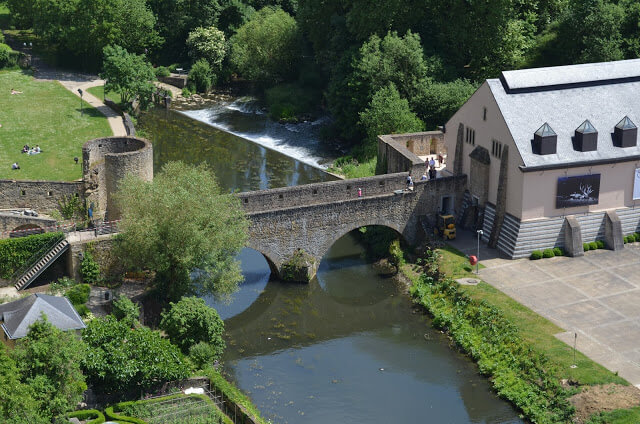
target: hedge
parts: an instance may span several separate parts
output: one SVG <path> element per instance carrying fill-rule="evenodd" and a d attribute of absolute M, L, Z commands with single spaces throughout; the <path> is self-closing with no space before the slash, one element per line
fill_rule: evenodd
<path fill-rule="evenodd" d="M 65 236 L 60 232 L 54 233 L 46 233 L 17 238 L 0 240 L 0 278 L 10 279 L 16 271 L 23 267 L 31 258 L 35 254 L 48 245 L 54 243 L 55 240 L 61 240 Z"/>
<path fill-rule="evenodd" d="M 106 421 L 105 416 L 100 411 L 93 409 L 88 409 L 86 410 L 80 410 L 72 412 L 66 415 L 68 419 L 69 418 L 77 418 L 82 421 L 89 420 L 85 424 L 101 424 Z"/>
<path fill-rule="evenodd" d="M 447 332 L 454 343 L 476 361 L 482 374 L 488 376 L 498 395 L 512 402 L 530 421 L 540 424 L 569 422 L 575 410 L 567 400 L 568 394 L 554 377 L 556 373 L 552 365 L 544 354 L 538 352 L 520 336 L 518 328 L 504 316 L 501 310 L 484 301 L 475 300 L 458 288 L 458 284 L 450 278 L 444 278 L 438 273 L 424 274 L 411 286 L 411 293 L 415 302 L 425 307 L 433 317 L 433 325 Z M 433 264 L 435 259 L 427 257 L 427 262 Z"/>

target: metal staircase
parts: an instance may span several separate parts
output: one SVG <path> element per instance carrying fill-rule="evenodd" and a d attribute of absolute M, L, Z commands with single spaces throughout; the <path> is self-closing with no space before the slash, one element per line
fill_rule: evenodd
<path fill-rule="evenodd" d="M 35 259 L 28 264 L 25 271 L 22 272 L 14 285 L 17 290 L 21 290 L 27 287 L 44 271 L 69 248 L 69 243 L 66 239 L 62 239 L 49 249 L 43 254 L 38 256 L 34 255 Z"/>

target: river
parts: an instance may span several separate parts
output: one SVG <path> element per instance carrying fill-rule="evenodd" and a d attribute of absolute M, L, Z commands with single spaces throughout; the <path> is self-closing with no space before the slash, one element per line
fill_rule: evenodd
<path fill-rule="evenodd" d="M 223 360 L 225 370 L 271 422 L 297 424 L 418 422 L 423 423 L 522 423 L 514 409 L 492 393 L 486 380 L 478 375 L 476 365 L 452 349 L 444 335 L 431 329 L 428 319 L 414 308 L 400 285 L 392 278 L 378 274 L 365 257 L 363 249 L 350 233 L 336 242 L 322 260 L 316 278 L 309 284 L 287 284 L 269 280 L 269 266 L 258 252 L 246 248 L 240 255 L 245 281 L 230 303 L 220 303 L 209 297 L 206 301 L 216 308 L 225 321 L 227 346 Z M 204 109 L 179 112 L 151 111 L 138 121 L 154 143 L 154 166 L 157 170 L 168 160 L 181 160 L 191 163 L 207 162 L 213 167 L 222 187 L 229 190 L 255 190 L 335 179 L 320 169 L 339 152 L 324 148 L 318 138 L 318 125 L 310 122 L 294 127 L 270 122 L 256 103 L 245 97 Z"/>

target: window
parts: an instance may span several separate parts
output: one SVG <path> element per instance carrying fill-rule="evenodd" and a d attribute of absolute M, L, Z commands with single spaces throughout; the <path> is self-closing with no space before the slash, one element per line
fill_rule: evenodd
<path fill-rule="evenodd" d="M 475 130 L 471 128 L 467 127 L 466 130 L 466 135 L 465 140 L 467 144 L 475 145 Z"/>
<path fill-rule="evenodd" d="M 487 108 L 485 107 L 483 107 L 483 121 L 486 121 L 487 117 Z"/>
<path fill-rule="evenodd" d="M 21 190 L 21 195 L 24 196 L 26 195 L 26 191 L 25 190 Z"/>
<path fill-rule="evenodd" d="M 501 158 L 502 150 L 502 143 L 499 142 L 495 140 L 492 140 L 492 154 L 494 157 Z"/>

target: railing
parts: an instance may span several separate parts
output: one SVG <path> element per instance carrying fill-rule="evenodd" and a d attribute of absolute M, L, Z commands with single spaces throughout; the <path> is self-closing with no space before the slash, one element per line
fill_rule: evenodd
<path fill-rule="evenodd" d="M 58 237 L 54 238 L 35 253 L 31 257 L 28 262 L 27 262 L 12 275 L 11 281 L 15 282 L 30 269 L 40 261 L 45 256 L 59 243 L 64 239 L 64 235 L 62 234 Z"/>
<path fill-rule="evenodd" d="M 77 229 L 78 225 L 77 223 L 59 224 L 47 227 L 34 227 L 21 230 L 15 230 L 2 232 L 2 238 L 15 237 L 22 237 L 35 234 L 39 234 L 47 232 L 62 232 L 66 233 L 75 232 L 94 232 L 98 235 L 105 234 L 111 234 L 117 232 L 117 226 L 120 220 L 115 220 L 113 221 L 106 221 L 91 228 L 87 228 Z"/>

